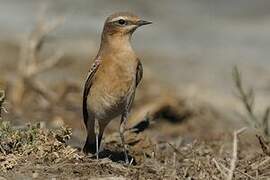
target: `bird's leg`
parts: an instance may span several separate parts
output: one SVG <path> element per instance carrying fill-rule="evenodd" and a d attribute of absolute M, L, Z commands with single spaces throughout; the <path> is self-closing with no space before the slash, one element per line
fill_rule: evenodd
<path fill-rule="evenodd" d="M 96 155 L 97 161 L 99 158 L 99 140 L 100 128 L 99 121 L 96 117 L 95 119 L 94 130 L 96 138 Z"/>
<path fill-rule="evenodd" d="M 125 143 L 124 134 L 126 127 L 127 117 L 128 113 L 126 112 L 122 114 L 120 127 L 119 131 L 120 133 L 121 143 L 124 151 L 125 159 L 125 163 L 128 164 L 129 162 L 128 156 Z"/>

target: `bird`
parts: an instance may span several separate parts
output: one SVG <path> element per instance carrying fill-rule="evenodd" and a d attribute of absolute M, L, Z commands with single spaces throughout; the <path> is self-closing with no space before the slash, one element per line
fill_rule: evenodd
<path fill-rule="evenodd" d="M 128 12 L 117 12 L 109 16 L 104 23 L 99 50 L 89 71 L 84 85 L 83 96 L 83 102 L 82 106 L 84 123 L 87 130 L 87 136 L 83 150 L 85 154 L 95 154 L 97 159 L 99 158 L 99 150 L 104 130 L 110 121 L 120 115 L 121 115 L 119 130 L 121 142 L 123 148 L 125 159 L 125 163 L 129 162 L 127 151 L 125 144 L 124 134 L 128 117 L 135 95 L 136 89 L 142 79 L 143 73 L 143 69 L 142 64 L 132 47 L 131 40 L 132 35 L 137 28 L 152 23 L 151 21 L 145 21 L 135 14 Z"/>

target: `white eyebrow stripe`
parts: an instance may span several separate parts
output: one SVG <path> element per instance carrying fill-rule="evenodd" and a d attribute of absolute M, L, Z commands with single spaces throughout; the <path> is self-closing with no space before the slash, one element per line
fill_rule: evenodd
<path fill-rule="evenodd" d="M 110 22 L 118 21 L 118 20 L 122 19 L 126 19 L 126 17 L 120 16 L 113 18 Z"/>

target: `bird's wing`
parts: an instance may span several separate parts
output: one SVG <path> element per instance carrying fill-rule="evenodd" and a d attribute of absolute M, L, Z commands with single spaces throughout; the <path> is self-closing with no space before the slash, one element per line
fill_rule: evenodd
<path fill-rule="evenodd" d="M 98 69 L 99 65 L 100 67 L 101 60 L 98 58 L 97 57 L 93 64 L 88 73 L 86 81 L 84 86 L 83 97 L 83 114 L 84 122 L 87 126 L 88 114 L 87 101 L 88 95 L 90 91 L 90 89 L 92 85 L 92 81 L 95 74 Z"/>
<path fill-rule="evenodd" d="M 138 60 L 138 61 L 136 73 L 136 87 L 137 87 L 141 80 L 143 76 L 143 68 L 141 63 L 139 59 Z"/>
<path fill-rule="evenodd" d="M 127 99 L 127 103 L 125 111 L 128 112 L 130 111 L 132 103 L 133 103 L 135 96 L 136 88 L 140 82 L 143 76 L 143 68 L 141 63 L 139 59 L 138 60 L 138 61 L 136 73 L 135 85 L 132 90 L 130 94 Z"/>

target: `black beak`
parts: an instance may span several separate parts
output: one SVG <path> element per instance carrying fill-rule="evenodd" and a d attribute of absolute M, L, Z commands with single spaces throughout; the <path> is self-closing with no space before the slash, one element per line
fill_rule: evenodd
<path fill-rule="evenodd" d="M 152 24 L 152 22 L 151 21 L 139 20 L 137 23 L 138 26 L 149 25 L 147 24 Z"/>

